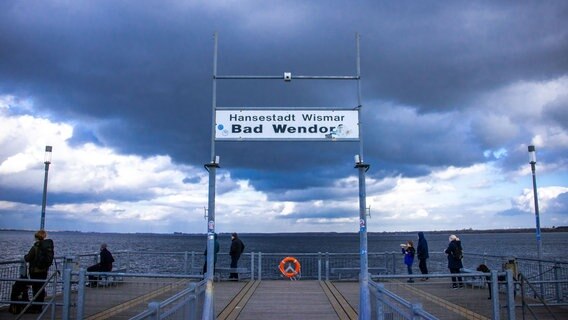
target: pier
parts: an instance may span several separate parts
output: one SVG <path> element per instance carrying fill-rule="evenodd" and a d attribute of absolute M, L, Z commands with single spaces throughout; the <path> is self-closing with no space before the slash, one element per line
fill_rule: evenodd
<path fill-rule="evenodd" d="M 307 280 L 294 281 L 284 280 L 247 280 L 243 281 L 223 281 L 215 282 L 215 318 L 220 320 L 233 319 L 280 319 L 284 317 L 298 319 L 358 319 L 359 285 L 357 281 L 329 281 Z M 436 319 L 492 319 L 492 301 L 487 298 L 488 292 L 486 288 L 467 286 L 461 289 L 451 289 L 448 279 L 433 279 L 428 281 L 409 283 L 402 279 L 393 279 L 383 283 L 386 288 L 405 300 L 417 302 Z M 174 279 L 160 280 L 144 278 L 135 278 L 116 285 L 105 287 L 85 288 L 84 320 L 130 319 L 146 310 L 153 301 L 163 301 L 188 286 L 189 281 Z M 552 315 L 542 308 L 536 308 L 535 318 L 531 315 L 528 319 L 566 319 L 568 315 L 568 307 L 564 306 L 551 306 Z M 500 319 L 509 319 L 506 306 L 506 295 L 502 293 L 498 295 L 501 302 Z M 516 296 L 516 315 L 517 319 L 522 319 L 522 302 L 520 296 Z M 0 319 L 15 319 L 5 308 L 0 313 Z M 194 314 L 191 310 L 185 319 L 201 319 L 197 307 Z M 20 319 L 36 319 L 38 314 L 26 314 Z M 56 308 L 55 319 L 62 319 L 61 308 Z M 377 319 L 374 307 L 372 318 Z M 76 319 L 75 315 L 71 311 L 71 319 Z M 56 303 L 63 304 L 62 300 L 58 298 Z"/>
<path fill-rule="evenodd" d="M 483 261 L 495 271 L 486 275 L 470 269 L 463 269 L 463 288 L 453 289 L 451 279 L 437 253 L 431 253 L 431 272 L 425 282 L 420 274 L 405 275 L 398 254 L 386 253 L 369 253 L 371 263 L 368 286 L 370 294 L 371 319 L 568 319 L 568 264 L 564 263 L 521 259 L 517 260 L 519 273 L 514 280 L 511 270 L 495 270 L 505 257 L 467 255 L 467 259 L 472 266 Z M 168 273 L 158 274 L 137 270 L 126 260 L 142 261 L 149 253 L 117 252 L 115 256 L 122 266 L 111 273 L 87 273 L 84 267 L 92 262 L 92 256 L 80 256 L 76 260 L 60 259 L 60 275 L 48 286 L 45 313 L 40 319 L 130 319 L 134 320 L 153 319 L 202 319 L 207 282 L 197 271 L 203 264 L 203 255 L 185 253 L 163 253 L 172 257 L 177 256 L 181 269 Z M 229 281 L 228 276 L 231 270 L 219 266 L 212 283 L 213 289 L 213 312 L 216 319 L 279 319 L 284 317 L 298 319 L 359 319 L 360 287 L 355 254 L 295 254 L 302 262 L 302 274 L 295 280 L 288 279 L 279 273 L 277 266 L 283 254 L 251 253 L 241 264 L 239 281 Z M 17 319 L 7 309 L 11 284 L 17 277 L 18 263 L 1 265 L 4 277 L 0 283 L 0 319 Z M 87 275 L 103 276 L 97 287 L 86 287 Z M 38 319 L 38 314 L 24 314 L 20 319 Z M 546 272 L 539 276 L 536 272 L 540 263 Z M 493 299 L 489 299 L 489 283 L 493 283 Z M 541 288 L 545 300 L 539 301 Z M 226 257 L 222 256 L 219 261 L 224 265 Z M 521 277 L 522 273 L 528 276 L 527 280 Z"/>

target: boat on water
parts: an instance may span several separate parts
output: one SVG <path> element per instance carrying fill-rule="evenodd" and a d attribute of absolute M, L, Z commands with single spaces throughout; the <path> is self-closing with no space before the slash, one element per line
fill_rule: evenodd
<path fill-rule="evenodd" d="M 46 285 L 47 297 L 41 314 L 22 313 L 21 319 L 201 319 L 206 318 L 229 319 L 278 319 L 282 317 L 311 318 L 348 319 L 359 318 L 360 310 L 359 262 L 358 254 L 314 253 L 272 253 L 256 252 L 243 254 L 237 270 L 229 268 L 230 257 L 220 253 L 212 282 L 201 274 L 205 256 L 200 252 L 147 252 L 121 251 L 113 253 L 116 261 L 113 271 L 105 273 L 87 273 L 86 268 L 97 261 L 96 254 L 79 254 L 73 257 L 57 257 Z M 464 268 L 459 276 L 464 287 L 452 288 L 452 275 L 447 272 L 446 256 L 441 252 L 430 252 L 428 276 L 417 274 L 408 275 L 399 252 L 368 253 L 370 278 L 367 288 L 371 294 L 370 311 L 372 319 L 514 319 L 533 314 L 538 319 L 560 319 L 567 316 L 568 286 L 568 263 L 487 255 L 467 254 L 464 258 Z M 1 304 L 0 319 L 17 318 L 8 313 L 11 289 L 23 269 L 22 261 L 7 261 L 0 264 L 1 280 L 0 284 Z M 298 273 L 287 276 L 279 267 L 286 257 L 293 257 L 298 263 Z M 86 287 L 88 275 L 98 278 L 96 288 Z M 230 281 L 229 273 L 239 273 L 239 281 Z M 489 272 L 476 271 L 480 264 L 487 265 Z M 211 306 L 208 310 L 207 291 L 211 294 Z M 488 299 L 491 289 L 492 297 Z"/>

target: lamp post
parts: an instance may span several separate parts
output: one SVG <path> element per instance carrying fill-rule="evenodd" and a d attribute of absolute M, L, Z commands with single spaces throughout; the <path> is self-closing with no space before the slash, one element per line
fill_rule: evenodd
<path fill-rule="evenodd" d="M 533 187 L 534 205 L 535 209 L 536 229 L 537 251 L 539 263 L 539 279 L 541 282 L 541 296 L 543 292 L 542 277 L 542 246 L 540 224 L 539 211 L 537 190 L 536 177 L 536 150 L 534 145 L 528 145 L 529 158 L 529 162 L 531 166 Z"/>
<path fill-rule="evenodd" d="M 49 166 L 51 162 L 52 154 L 52 146 L 47 146 L 46 145 L 45 150 L 44 162 L 45 168 L 43 191 L 42 205 L 41 216 L 40 230 L 44 230 L 45 226 L 45 212 L 46 208 L 47 192 L 47 188 L 48 176 Z"/>

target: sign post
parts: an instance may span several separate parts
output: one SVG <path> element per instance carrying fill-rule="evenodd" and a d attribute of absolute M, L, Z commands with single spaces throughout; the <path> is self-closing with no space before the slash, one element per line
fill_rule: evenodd
<path fill-rule="evenodd" d="M 253 141 L 257 140 L 294 141 L 298 140 L 327 141 L 359 141 L 359 153 L 356 157 L 355 166 L 358 170 L 359 180 L 359 212 L 360 250 L 360 292 L 359 319 L 369 319 L 371 315 L 370 308 L 370 292 L 368 286 L 369 277 L 368 269 L 365 174 L 369 169 L 370 165 L 363 162 L 363 148 L 361 118 L 360 52 L 359 35 L 356 35 L 357 61 L 357 76 L 318 76 L 294 75 L 289 72 L 285 72 L 281 75 L 217 75 L 217 32 L 214 37 L 215 44 L 214 52 L 211 142 L 211 162 L 205 165 L 209 173 L 209 195 L 207 257 L 207 286 L 202 320 L 208 320 L 213 318 L 213 265 L 215 222 L 215 173 L 219 163 L 218 158 L 215 154 L 215 141 Z M 287 82 L 298 80 L 356 80 L 358 105 L 353 108 L 289 108 L 283 109 L 261 108 L 217 108 L 216 103 L 216 81 L 225 79 L 234 80 L 244 79 L 279 80 Z"/>

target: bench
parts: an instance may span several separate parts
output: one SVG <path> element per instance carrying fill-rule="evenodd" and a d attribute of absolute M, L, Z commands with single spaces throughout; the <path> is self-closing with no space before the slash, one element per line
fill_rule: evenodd
<path fill-rule="evenodd" d="M 462 268 L 461 270 L 460 268 L 460 273 L 468 274 L 468 276 L 464 277 L 463 278 L 463 283 L 466 285 L 470 285 L 471 287 L 475 287 L 484 288 L 486 284 L 486 277 L 484 273 L 482 272 L 471 269 L 466 268 Z"/>
<path fill-rule="evenodd" d="M 100 286 L 106 287 L 111 286 L 116 286 L 124 280 L 124 278 L 122 274 L 127 272 L 126 268 L 118 268 L 120 269 L 115 269 L 111 271 L 104 275 L 101 275 L 97 285 Z"/>
<path fill-rule="evenodd" d="M 228 267 L 217 267 L 216 269 L 215 267 L 214 279 L 217 279 L 217 281 L 221 281 L 221 274 L 231 274 L 229 273 L 245 274 L 250 273 L 250 269 L 243 267 L 232 268 Z"/>
<path fill-rule="evenodd" d="M 360 271 L 360 267 L 339 267 L 337 268 L 331 268 L 331 274 L 337 274 L 340 280 L 341 280 L 343 274 L 345 274 L 354 275 L 352 274 L 358 275 Z M 368 267 L 368 272 L 372 274 L 387 274 L 387 269 L 384 267 Z"/>

